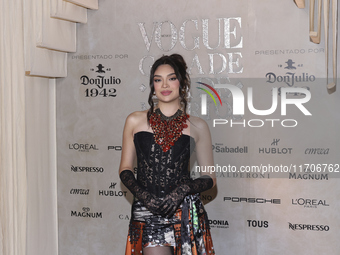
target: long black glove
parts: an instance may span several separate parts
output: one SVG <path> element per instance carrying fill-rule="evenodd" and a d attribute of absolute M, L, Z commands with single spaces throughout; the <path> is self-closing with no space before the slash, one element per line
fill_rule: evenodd
<path fill-rule="evenodd" d="M 176 188 L 168 194 L 163 198 L 163 203 L 159 211 L 162 216 L 170 217 L 174 214 L 176 210 L 190 190 L 190 187 L 186 184 L 182 184 Z"/>
<path fill-rule="evenodd" d="M 163 198 L 163 203 L 161 207 L 159 213 L 163 216 L 171 217 L 179 206 L 187 194 L 193 194 L 202 192 L 207 190 L 213 187 L 213 180 L 210 176 L 206 175 L 203 176 L 194 180 L 190 180 L 189 182 L 182 184 L 176 188 L 168 194 Z"/>
<path fill-rule="evenodd" d="M 159 207 L 161 206 L 162 200 L 161 200 L 153 194 L 145 190 L 137 181 L 132 171 L 130 170 L 123 170 L 120 174 L 120 178 L 123 183 L 131 192 L 136 198 L 142 202 L 145 207 L 155 214 L 160 214 L 159 211 Z"/>
<path fill-rule="evenodd" d="M 194 194 L 196 193 L 200 193 L 210 189 L 213 187 L 213 180 L 210 176 L 206 175 L 201 176 L 201 177 L 194 180 L 191 180 L 188 184 L 190 188 L 189 194 L 190 193 Z"/>

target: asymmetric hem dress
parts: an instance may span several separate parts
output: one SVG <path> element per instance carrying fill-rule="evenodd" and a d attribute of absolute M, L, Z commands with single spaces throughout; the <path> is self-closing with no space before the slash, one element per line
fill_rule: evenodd
<path fill-rule="evenodd" d="M 126 255 L 142 255 L 142 249 L 146 247 L 167 246 L 172 246 L 174 250 L 174 255 L 198 255 L 215 254 L 213 246 L 207 214 L 201 201 L 199 194 L 191 194 L 186 196 L 174 215 L 168 218 L 153 214 L 139 201 L 135 198 L 132 206 L 130 223 L 126 247 Z M 187 135 L 182 134 L 179 138 L 169 150 L 165 152 L 162 150 L 161 146 L 155 143 L 153 133 L 145 131 L 141 131 L 134 135 L 134 141 L 137 157 L 137 181 L 148 191 L 160 197 L 164 196 L 181 184 L 190 178 L 188 167 L 191 153 L 195 146 L 195 142 L 193 138 Z"/>

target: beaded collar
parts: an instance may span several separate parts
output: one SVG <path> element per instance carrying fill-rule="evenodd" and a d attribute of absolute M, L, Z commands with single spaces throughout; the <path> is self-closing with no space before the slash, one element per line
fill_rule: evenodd
<path fill-rule="evenodd" d="M 150 125 L 152 128 L 154 135 L 155 142 L 161 146 L 164 152 L 168 151 L 174 144 L 182 134 L 183 129 L 188 127 L 186 121 L 189 117 L 189 115 L 185 115 L 182 110 L 178 109 L 176 113 L 169 117 L 165 116 L 158 107 L 151 115 L 149 121 Z"/>

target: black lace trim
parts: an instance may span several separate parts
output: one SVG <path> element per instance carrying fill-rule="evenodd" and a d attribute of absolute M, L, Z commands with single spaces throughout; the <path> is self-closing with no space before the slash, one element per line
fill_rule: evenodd
<path fill-rule="evenodd" d="M 170 116 L 169 117 L 164 115 L 161 111 L 160 108 L 157 108 L 155 111 L 155 113 L 159 115 L 161 119 L 161 120 L 170 121 L 178 117 L 179 115 L 180 117 L 183 113 L 183 111 L 179 109 L 177 111 L 174 115 Z"/>

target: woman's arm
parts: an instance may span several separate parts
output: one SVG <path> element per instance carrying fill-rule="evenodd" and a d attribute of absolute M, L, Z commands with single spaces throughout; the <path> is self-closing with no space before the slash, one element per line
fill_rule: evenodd
<path fill-rule="evenodd" d="M 136 112 L 129 115 L 126 120 L 123 135 L 122 149 L 121 160 L 120 164 L 119 171 L 120 178 L 122 182 L 131 192 L 136 198 L 142 202 L 145 207 L 155 214 L 159 214 L 159 208 L 162 201 L 150 192 L 146 191 L 144 187 L 139 184 L 134 175 L 133 171 L 133 167 L 134 159 L 136 155 L 135 148 L 133 140 L 134 132 L 134 128 L 140 125 L 141 114 Z"/>
<path fill-rule="evenodd" d="M 128 170 L 133 171 L 133 167 L 134 161 L 136 155 L 135 148 L 133 140 L 133 135 L 134 128 L 138 123 L 138 118 L 135 113 L 131 113 L 127 118 L 125 124 L 123 133 L 122 146 L 121 158 L 119 170 L 119 174 L 124 170 Z"/>
<path fill-rule="evenodd" d="M 214 165 L 211 136 L 210 132 L 209 127 L 205 121 L 199 118 L 194 117 L 190 126 L 190 131 L 194 134 L 196 145 L 195 150 L 196 148 L 196 152 L 198 164 L 201 168 L 208 169 L 208 166 L 214 166 Z M 210 177 L 213 182 L 213 188 L 216 184 L 216 176 L 215 172 L 209 173 L 211 172 L 203 172 L 205 173 L 200 173 L 201 175 L 200 179 L 206 178 Z"/>
<path fill-rule="evenodd" d="M 179 205 L 187 194 L 194 194 L 202 192 L 210 189 L 215 186 L 216 182 L 216 177 L 215 173 L 211 173 L 203 173 L 200 178 L 184 183 L 177 187 L 172 191 L 164 197 L 163 203 L 160 207 L 161 214 L 170 217 L 175 212 Z M 199 118 L 194 117 L 192 121 L 190 121 L 190 134 L 195 138 L 196 146 L 196 150 L 198 162 L 200 166 L 211 166 L 214 164 L 213 159 L 212 146 L 210 133 L 209 128 L 205 121 Z"/>

